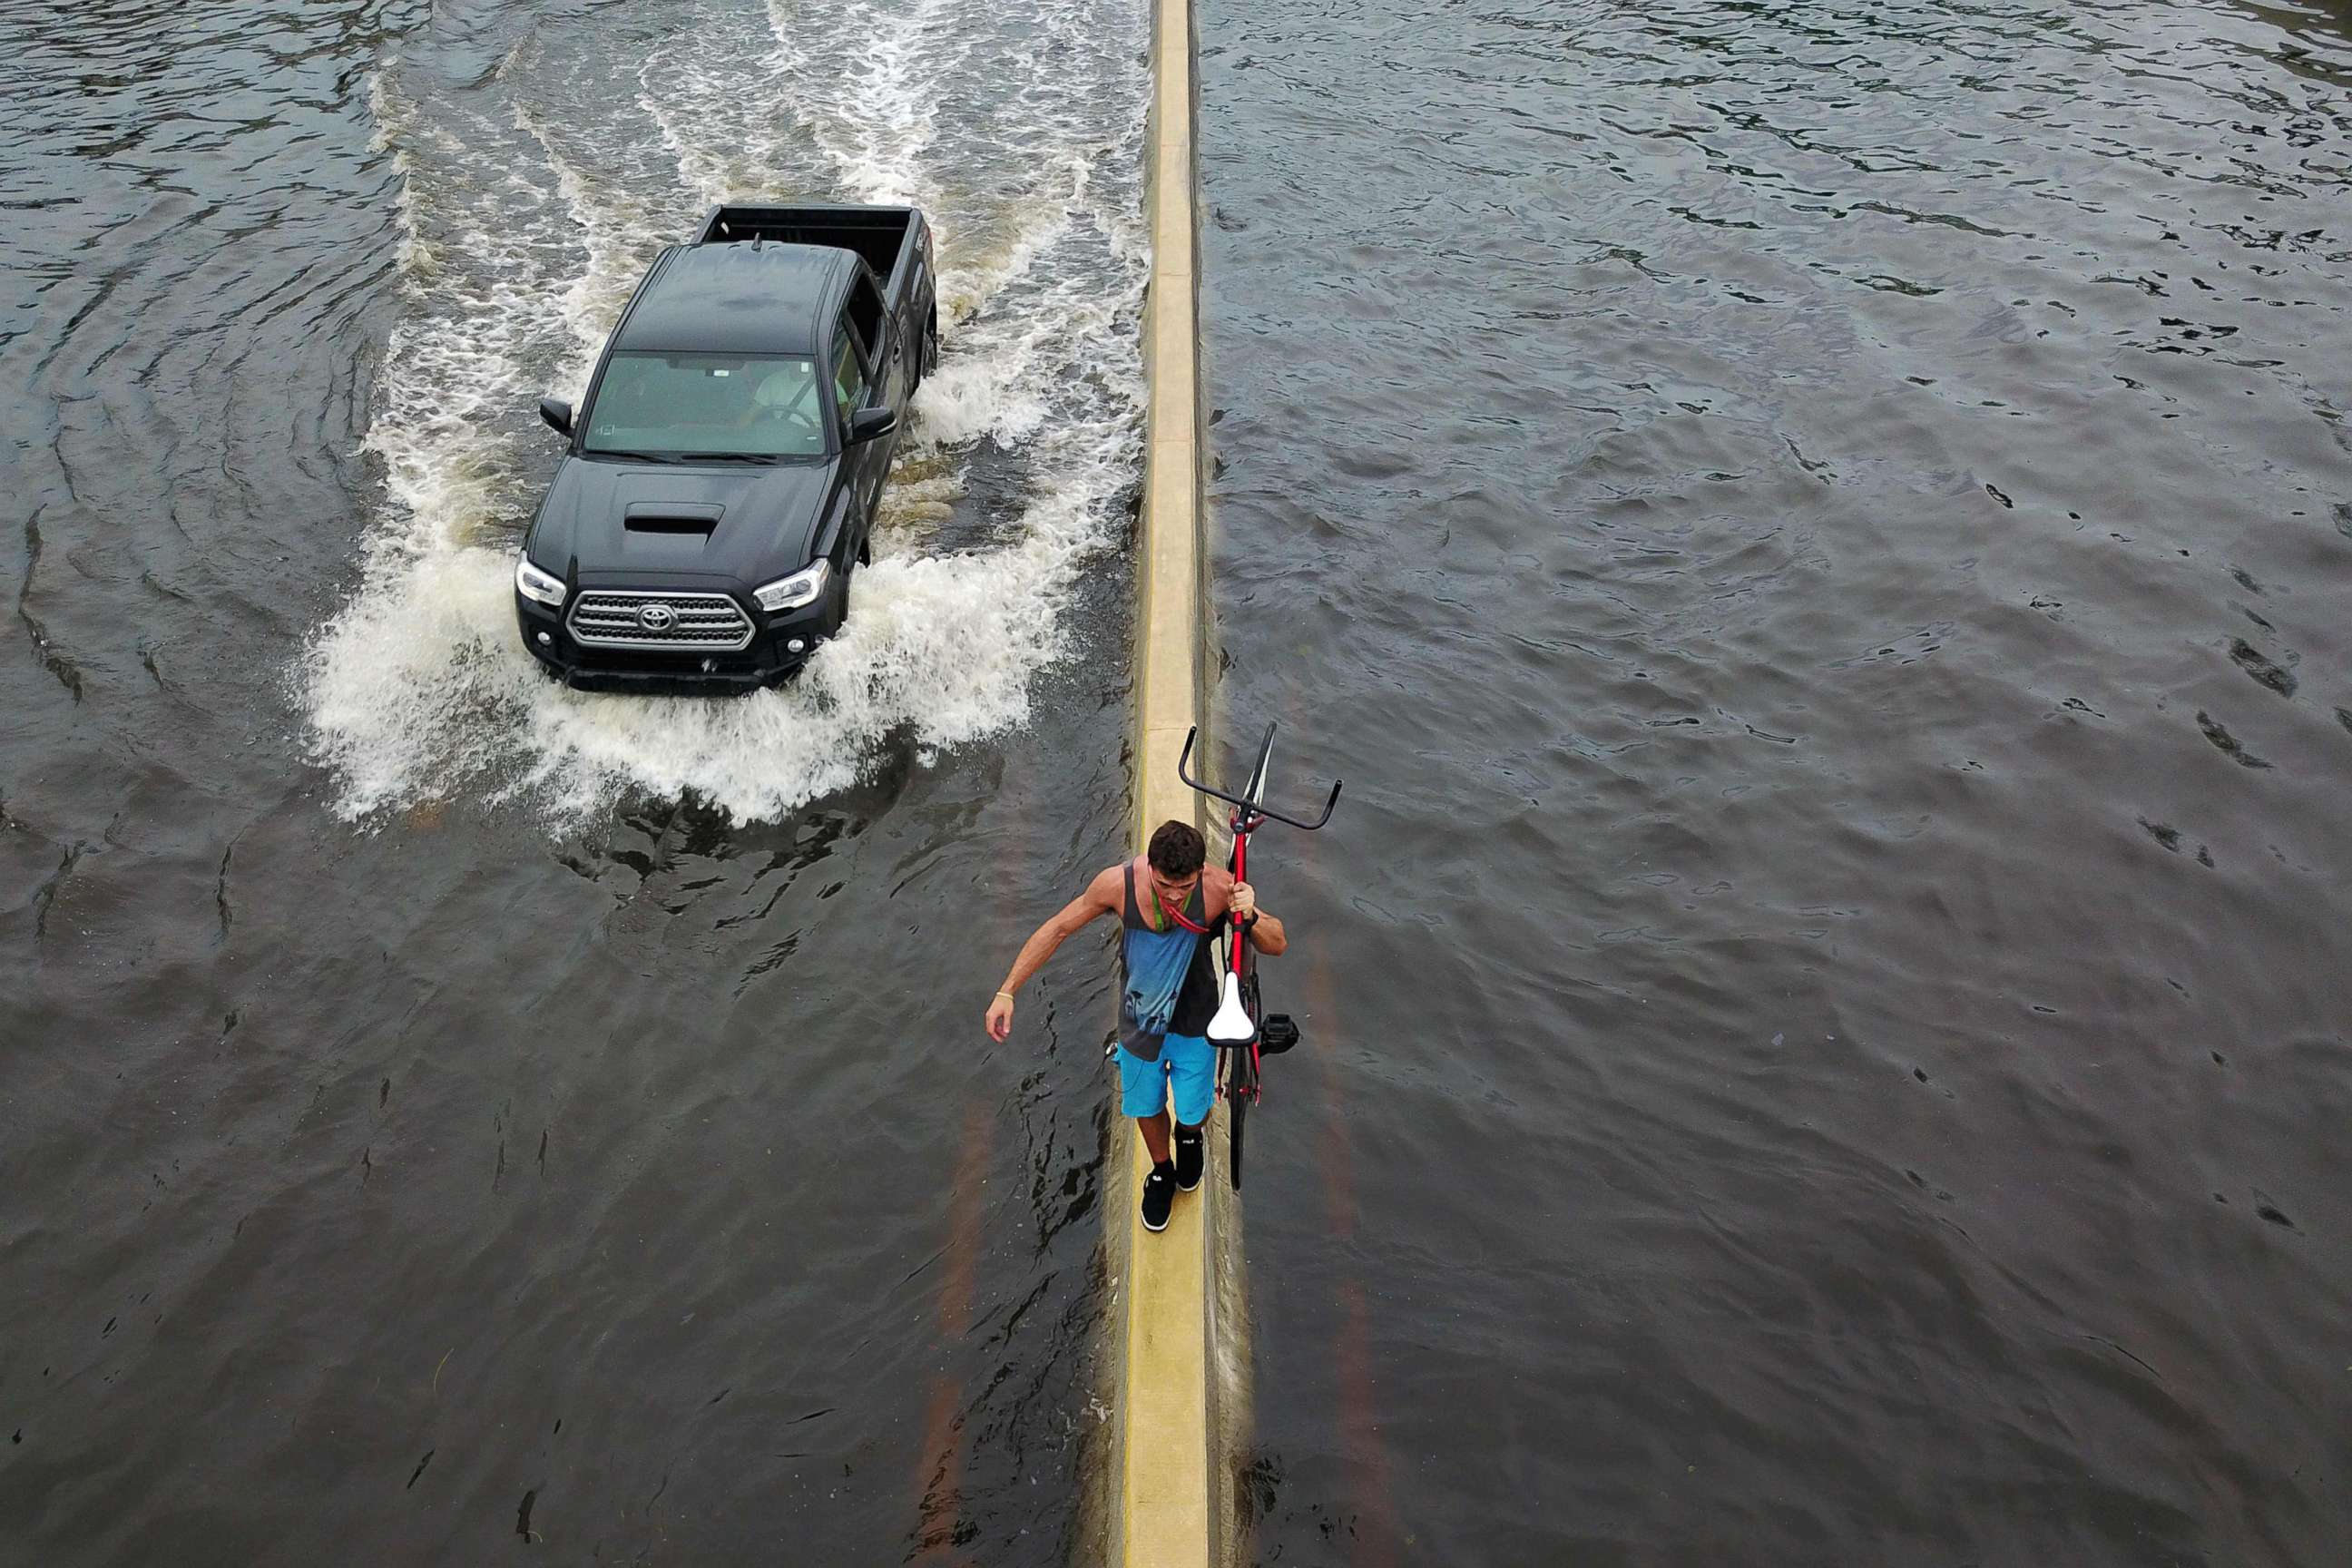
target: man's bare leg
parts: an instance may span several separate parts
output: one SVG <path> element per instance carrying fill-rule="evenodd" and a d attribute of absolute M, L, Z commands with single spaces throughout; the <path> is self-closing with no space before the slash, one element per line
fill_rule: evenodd
<path fill-rule="evenodd" d="M 1165 1108 L 1151 1117 L 1137 1119 L 1139 1129 L 1154 1165 L 1171 1163 L 1171 1158 L 1170 1141 L 1170 1117 Z"/>

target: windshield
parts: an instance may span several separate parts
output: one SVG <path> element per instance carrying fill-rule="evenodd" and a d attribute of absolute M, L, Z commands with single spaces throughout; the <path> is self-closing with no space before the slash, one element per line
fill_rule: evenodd
<path fill-rule="evenodd" d="M 827 450 L 821 386 L 813 361 L 802 356 L 625 352 L 613 355 L 587 416 L 583 449 L 589 454 L 668 457 L 705 454 L 747 458 L 821 456 Z"/>

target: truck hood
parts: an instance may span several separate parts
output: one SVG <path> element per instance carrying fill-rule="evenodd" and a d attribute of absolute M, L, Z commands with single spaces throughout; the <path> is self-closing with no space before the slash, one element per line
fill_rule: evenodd
<path fill-rule="evenodd" d="M 583 583 L 658 584 L 665 577 L 730 578 L 747 590 L 806 565 L 836 461 L 766 464 L 730 463 L 703 466 L 599 460 L 568 457 L 560 464 L 530 535 L 530 555 L 541 569 L 562 576 L 575 556 Z"/>

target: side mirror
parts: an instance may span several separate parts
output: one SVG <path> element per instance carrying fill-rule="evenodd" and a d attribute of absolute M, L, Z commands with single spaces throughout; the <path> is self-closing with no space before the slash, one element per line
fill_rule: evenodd
<path fill-rule="evenodd" d="M 569 402 L 543 396 L 539 402 L 539 412 L 543 421 L 556 431 L 568 437 L 573 433 L 573 411 Z"/>
<path fill-rule="evenodd" d="M 895 429 L 897 423 L 896 412 L 887 408 L 859 409 L 852 416 L 847 431 L 846 445 L 857 445 L 888 434 Z"/>

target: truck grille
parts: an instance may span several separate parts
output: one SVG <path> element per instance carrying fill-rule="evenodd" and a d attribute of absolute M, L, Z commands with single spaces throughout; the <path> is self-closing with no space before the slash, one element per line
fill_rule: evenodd
<path fill-rule="evenodd" d="M 688 650 L 740 651 L 750 644 L 755 628 L 733 598 L 724 594 L 592 590 L 578 594 L 567 623 L 576 642 L 588 647 Z"/>

